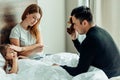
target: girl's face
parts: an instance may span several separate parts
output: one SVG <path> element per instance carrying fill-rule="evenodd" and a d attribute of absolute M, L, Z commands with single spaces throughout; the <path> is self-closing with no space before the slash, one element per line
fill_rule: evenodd
<path fill-rule="evenodd" d="M 39 13 L 32 13 L 34 14 L 30 14 L 26 15 L 26 19 L 28 23 L 28 26 L 33 26 L 39 21 L 41 16 L 40 15 Z"/>
<path fill-rule="evenodd" d="M 13 59 L 17 54 L 15 51 L 8 47 L 7 49 L 6 58 L 9 59 Z"/>

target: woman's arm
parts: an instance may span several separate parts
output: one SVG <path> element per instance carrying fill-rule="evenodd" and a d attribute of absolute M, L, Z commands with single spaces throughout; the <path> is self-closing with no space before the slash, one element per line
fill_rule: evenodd
<path fill-rule="evenodd" d="M 32 50 L 24 51 L 19 53 L 19 55 L 20 55 L 28 57 L 30 55 L 35 54 L 39 52 L 42 52 L 43 50 L 43 46 L 39 47 L 38 47 Z"/>
<path fill-rule="evenodd" d="M 10 38 L 11 45 L 12 44 L 14 45 L 9 46 L 16 51 L 21 52 L 19 54 L 24 56 L 28 56 L 29 55 L 34 51 L 39 48 L 40 51 L 38 52 L 42 52 L 43 48 L 43 44 L 42 46 L 41 43 L 37 43 L 29 46 L 21 47 L 20 46 L 20 41 L 18 39 Z"/>
<path fill-rule="evenodd" d="M 18 39 L 10 38 L 10 43 L 13 44 L 11 47 L 15 50 L 19 52 L 22 52 L 22 51 L 28 51 L 37 48 L 37 47 L 43 47 L 43 45 L 41 45 L 41 43 L 37 43 L 29 46 L 30 46 L 20 47 L 20 41 Z M 14 46 L 15 45 L 15 46 Z"/>

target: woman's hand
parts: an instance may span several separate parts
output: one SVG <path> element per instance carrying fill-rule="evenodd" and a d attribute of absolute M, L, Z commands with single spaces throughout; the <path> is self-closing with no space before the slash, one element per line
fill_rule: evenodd
<path fill-rule="evenodd" d="M 35 49 L 38 50 L 40 52 L 41 52 L 43 51 L 43 47 L 45 46 L 42 45 L 37 48 Z"/>
<path fill-rule="evenodd" d="M 10 48 L 18 52 L 21 52 L 23 48 L 18 46 L 12 45 L 10 45 Z"/>
<path fill-rule="evenodd" d="M 36 53 L 44 51 L 43 50 L 44 45 L 43 47 L 42 45 L 32 50 L 32 53 Z"/>

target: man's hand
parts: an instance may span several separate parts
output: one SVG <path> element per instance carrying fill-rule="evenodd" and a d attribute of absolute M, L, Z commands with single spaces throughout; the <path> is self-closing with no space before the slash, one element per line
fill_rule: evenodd
<path fill-rule="evenodd" d="M 51 65 L 53 66 L 59 66 L 59 65 L 55 63 L 53 64 Z"/>
<path fill-rule="evenodd" d="M 76 30 L 75 32 L 70 35 L 72 39 L 73 40 L 77 39 L 79 34 L 78 33 Z"/>

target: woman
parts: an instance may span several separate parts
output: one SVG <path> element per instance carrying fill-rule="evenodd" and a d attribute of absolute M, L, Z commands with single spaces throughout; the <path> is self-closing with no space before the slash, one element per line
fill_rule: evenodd
<path fill-rule="evenodd" d="M 43 48 L 43 46 L 40 33 L 38 26 L 40 22 L 42 15 L 42 11 L 40 7 L 36 4 L 32 4 L 28 6 L 25 10 L 22 16 L 22 21 L 13 28 L 10 35 L 10 43 L 14 45 L 10 46 L 10 47 L 16 51 L 20 52 L 19 53 L 19 55 L 28 56 L 26 57 L 34 58 L 37 54 L 35 53 L 40 52 L 42 52 Z"/>
<path fill-rule="evenodd" d="M 17 73 L 18 69 L 18 64 L 17 63 L 18 59 L 17 54 L 14 50 L 11 49 L 9 44 L 5 45 L 0 45 L 0 51 L 5 60 L 5 64 L 4 69 L 6 72 L 6 73 L 10 74 L 11 73 Z"/>

